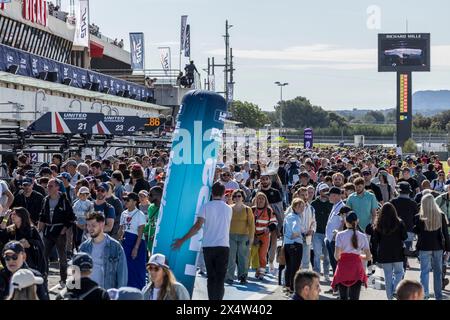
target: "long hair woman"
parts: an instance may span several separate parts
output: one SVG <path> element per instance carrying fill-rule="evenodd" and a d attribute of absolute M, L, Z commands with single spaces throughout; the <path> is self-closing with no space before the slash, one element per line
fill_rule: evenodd
<path fill-rule="evenodd" d="M 429 273 L 433 270 L 434 292 L 436 300 L 442 300 L 442 264 L 444 251 L 450 251 L 450 244 L 447 225 L 448 225 L 447 219 L 436 203 L 432 194 L 426 194 L 422 199 L 419 214 L 415 216 L 413 232 L 418 235 L 418 240 L 415 248 L 419 251 L 420 268 L 421 270 L 420 280 L 424 288 L 425 298 L 429 299 Z"/>
<path fill-rule="evenodd" d="M 16 240 L 20 242 L 25 249 L 26 255 L 27 256 L 26 261 L 27 265 L 31 268 L 39 271 L 45 277 L 47 273 L 47 262 L 44 256 L 44 244 L 36 227 L 32 224 L 28 210 L 22 207 L 18 207 L 13 209 L 10 213 L 12 224 L 8 226 L 4 223 L 0 224 L 0 241 L 3 245 L 9 242 L 9 241 Z"/>
<path fill-rule="evenodd" d="M 147 265 L 147 270 L 149 274 L 150 283 L 142 290 L 144 296 L 144 300 L 188 300 L 190 299 L 188 291 L 181 283 L 177 282 L 173 273 L 167 264 L 165 256 L 161 254 L 154 254 L 150 259 Z"/>
<path fill-rule="evenodd" d="M 20 269 L 14 273 L 11 279 L 11 293 L 7 300 L 39 300 L 37 293 L 37 287 L 36 285 L 44 283 L 44 279 L 40 277 L 35 277 L 31 271 L 27 269 Z"/>
<path fill-rule="evenodd" d="M 376 244 L 377 255 L 377 262 L 381 263 L 385 274 L 385 287 L 388 300 L 392 300 L 393 298 L 395 289 L 403 277 L 404 273 L 404 242 L 408 237 L 406 227 L 403 221 L 398 217 L 396 209 L 392 204 L 388 202 L 383 205 L 378 215 L 374 230 L 372 239 L 374 244 Z"/>
<path fill-rule="evenodd" d="M 338 288 L 341 300 L 359 300 L 361 285 L 364 284 L 367 288 L 367 282 L 368 278 L 364 269 L 362 258 L 370 262 L 372 258 L 368 240 L 366 235 L 358 230 L 358 218 L 355 212 L 351 211 L 345 218 L 345 222 L 347 229 L 338 233 L 336 237 L 335 252 L 335 259 L 338 261 L 335 275 L 331 285 L 333 289 Z"/>
<path fill-rule="evenodd" d="M 275 230 L 277 226 L 277 220 L 270 206 L 266 195 L 262 192 L 258 192 L 254 200 L 254 206 L 252 209 L 255 221 L 255 236 L 253 241 L 253 245 L 251 249 L 251 263 L 256 269 L 255 277 L 260 280 L 264 279 L 267 261 L 267 257 L 270 241 L 270 235 L 271 231 Z"/>
<path fill-rule="evenodd" d="M 445 172 L 442 170 L 441 169 L 438 173 L 438 177 L 431 182 L 431 186 L 432 190 L 439 192 L 443 192 L 445 191 L 444 188 L 446 183 Z"/>
<path fill-rule="evenodd" d="M 283 240 L 284 246 L 284 251 L 286 263 L 285 278 L 285 287 L 293 293 L 294 289 L 294 277 L 300 266 L 302 260 L 303 250 L 303 243 L 302 230 L 304 229 L 302 225 L 302 215 L 305 209 L 305 202 L 299 198 L 294 198 L 291 207 L 292 210 L 285 216 L 283 224 L 284 236 Z"/>

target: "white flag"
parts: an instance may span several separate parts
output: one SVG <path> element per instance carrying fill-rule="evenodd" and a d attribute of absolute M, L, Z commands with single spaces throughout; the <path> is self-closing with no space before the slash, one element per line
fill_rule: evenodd
<path fill-rule="evenodd" d="M 164 70 L 166 75 L 168 74 L 168 70 L 172 69 L 171 68 L 171 52 L 170 47 L 159 47 L 160 57 L 161 64 L 163 69 Z"/>
<path fill-rule="evenodd" d="M 186 36 L 187 16 L 188 17 L 187 15 L 183 15 L 182 17 L 181 15 L 181 23 L 180 40 L 180 52 L 182 52 L 184 48 L 185 44 Z"/>
<path fill-rule="evenodd" d="M 79 0 L 79 9 L 75 10 L 76 16 L 76 29 L 75 34 L 74 45 L 84 47 L 89 47 L 89 0 Z"/>

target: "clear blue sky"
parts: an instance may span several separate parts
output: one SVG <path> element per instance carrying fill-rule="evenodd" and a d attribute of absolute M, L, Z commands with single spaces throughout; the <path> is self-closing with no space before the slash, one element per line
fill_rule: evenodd
<path fill-rule="evenodd" d="M 290 82 L 284 91 L 284 98 L 289 99 L 300 95 L 308 98 L 314 104 L 329 110 L 344 109 L 356 107 L 377 109 L 391 107 L 395 104 L 396 92 L 395 73 L 377 73 L 376 53 L 378 33 L 405 32 L 406 17 L 408 17 L 410 32 L 431 32 L 432 55 L 431 59 L 432 73 L 413 73 L 413 90 L 438 89 L 450 89 L 450 21 L 448 17 L 450 2 L 442 0 L 423 1 L 351 0 L 342 1 L 256 0 L 130 0 L 124 1 L 91 0 L 91 21 L 99 25 L 102 33 L 112 38 L 123 38 L 129 48 L 128 33 L 139 31 L 145 33 L 146 47 L 146 68 L 160 68 L 158 46 L 169 45 L 172 49 L 172 68 L 178 68 L 180 16 L 186 13 L 191 29 L 191 46 L 192 56 L 199 70 L 206 68 L 207 57 L 215 56 L 218 63 L 223 62 L 224 41 L 222 37 L 226 18 L 234 26 L 230 31 L 236 66 L 235 81 L 235 98 L 256 103 L 265 110 L 272 110 L 279 98 L 279 89 L 274 85 L 274 81 Z M 367 10 L 370 5 L 377 5 L 381 10 L 381 29 L 375 30 L 367 28 L 368 15 Z M 223 90 L 223 77 L 216 79 L 218 89 Z M 63 8 L 69 1 L 63 0 Z"/>

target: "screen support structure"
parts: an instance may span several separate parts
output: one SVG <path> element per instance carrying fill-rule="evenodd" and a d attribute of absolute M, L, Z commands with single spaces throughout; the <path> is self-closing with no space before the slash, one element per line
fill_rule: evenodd
<path fill-rule="evenodd" d="M 403 147 L 405 142 L 412 137 L 412 72 L 397 72 L 397 110 L 396 114 L 397 122 L 397 146 Z"/>

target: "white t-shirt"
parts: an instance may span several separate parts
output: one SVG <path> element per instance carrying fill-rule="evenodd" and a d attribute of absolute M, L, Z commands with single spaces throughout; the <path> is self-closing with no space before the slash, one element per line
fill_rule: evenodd
<path fill-rule="evenodd" d="M 150 296 L 150 300 L 157 300 L 158 298 L 159 293 L 161 289 L 159 288 L 154 288 L 152 293 L 153 293 L 151 297 Z"/>
<path fill-rule="evenodd" d="M 203 226 L 203 234 L 202 247 L 229 247 L 229 236 L 232 213 L 232 208 L 224 202 L 220 200 L 212 200 L 202 206 L 196 216 L 205 219 Z"/>
<path fill-rule="evenodd" d="M 127 210 L 124 211 L 121 216 L 120 223 L 121 227 L 123 225 L 124 227 L 124 231 L 127 232 L 137 235 L 138 235 L 138 227 L 146 224 L 146 218 L 144 214 L 140 210 L 136 208 L 134 211 L 130 212 Z"/>
<path fill-rule="evenodd" d="M 357 236 L 358 244 L 358 249 L 354 248 L 351 240 L 354 232 L 352 229 L 348 229 L 337 233 L 335 247 L 342 249 L 342 253 L 348 253 L 361 254 L 364 250 L 369 249 L 369 243 L 366 235 L 358 231 L 356 232 Z"/>

